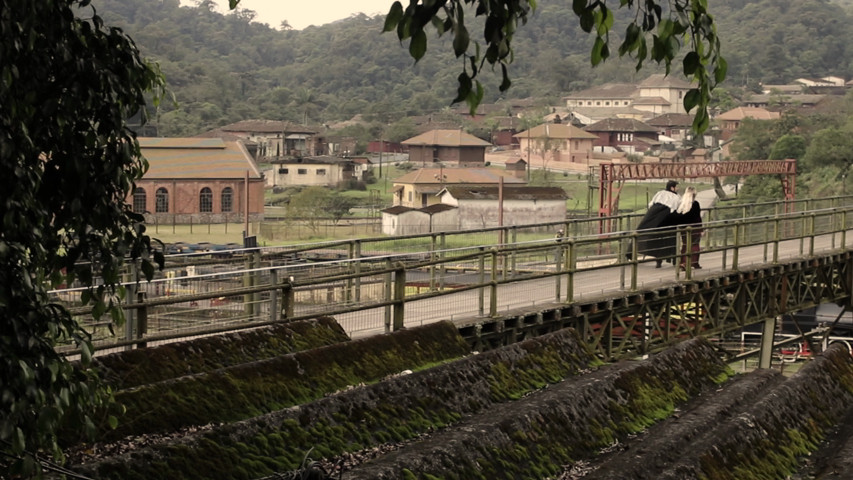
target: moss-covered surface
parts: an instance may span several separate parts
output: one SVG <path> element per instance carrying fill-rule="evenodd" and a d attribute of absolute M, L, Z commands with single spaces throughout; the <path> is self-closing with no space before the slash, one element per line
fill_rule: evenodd
<path fill-rule="evenodd" d="M 468 355 L 468 347 L 450 322 L 440 322 L 388 335 L 383 335 L 342 343 L 234 366 L 207 373 L 165 381 L 117 393 L 116 400 L 125 407 L 127 412 L 120 420 L 118 428 L 104 431 L 102 438 L 113 439 L 128 435 L 174 431 L 187 426 L 239 421 L 312 401 L 347 387 L 373 382 L 408 369 L 414 370 Z"/>
<path fill-rule="evenodd" d="M 515 402 L 494 405 L 486 411 L 471 417 L 447 432 L 438 432 L 429 438 L 392 456 L 375 460 L 347 473 L 347 479 L 401 478 L 403 469 L 409 469 L 419 480 L 431 476 L 446 479 L 488 478 L 495 479 L 547 478 L 558 475 L 564 466 L 582 458 L 591 458 L 601 449 L 624 439 L 669 414 L 688 397 L 716 387 L 718 378 L 728 370 L 707 342 L 697 339 L 675 347 L 644 362 L 626 362 L 606 367 L 574 379 L 569 379 Z"/>
<path fill-rule="evenodd" d="M 752 404 L 736 418 L 731 419 L 703 441 L 703 445 L 713 445 L 713 449 L 699 450 L 701 454 L 692 461 L 685 461 L 682 471 L 692 471 L 696 478 L 718 479 L 739 478 L 786 478 L 795 471 L 801 457 L 813 452 L 829 430 L 850 411 L 853 399 L 853 361 L 848 351 L 840 345 L 833 345 L 823 354 L 807 364 L 794 376 Z"/>
<path fill-rule="evenodd" d="M 788 380 L 772 371 L 761 371 L 729 381 L 733 374 L 706 340 L 692 339 L 646 360 L 600 366 L 572 329 L 567 329 L 517 344 L 441 364 L 407 375 L 395 376 L 208 431 L 73 469 L 99 479 L 254 479 L 298 468 L 308 455 L 314 459 L 374 448 L 383 443 L 407 441 L 401 449 L 344 472 L 346 480 L 405 479 L 538 479 L 558 476 L 566 465 L 595 459 L 603 448 L 632 441 L 638 432 L 655 429 L 664 441 L 626 450 L 624 456 L 606 459 L 614 466 L 609 477 L 602 468 L 598 478 L 623 480 L 629 478 L 683 479 L 786 478 L 804 456 L 814 451 L 828 429 L 853 406 L 853 366 L 848 352 L 833 348 Z M 399 340 L 369 338 L 356 350 L 369 352 L 368 371 L 425 347 L 424 340 L 403 340 L 403 331 Z M 309 367 L 307 363 L 324 363 L 333 347 L 324 347 L 311 352 L 300 365 L 304 375 L 351 378 L 342 352 L 331 368 Z M 275 377 L 274 369 L 257 369 L 257 378 Z M 420 335 L 426 331 L 411 330 L 407 334 Z M 619 467 L 632 462 L 634 470 Z M 348 360 L 362 364 L 360 356 Z M 431 364 L 421 355 L 421 365 Z M 243 375 L 253 376 L 251 367 Z"/>
<path fill-rule="evenodd" d="M 538 379 L 528 381 L 528 393 L 540 387 L 539 379 L 559 380 L 576 374 L 596 362 L 572 330 L 565 330 L 500 349 L 467 357 L 451 363 L 347 391 L 290 409 L 283 410 L 247 421 L 223 426 L 186 442 L 163 445 L 136 454 L 131 458 L 123 457 L 84 469 L 98 478 L 231 479 L 257 477 L 298 467 L 309 450 L 314 458 L 331 456 L 388 442 L 405 440 L 455 424 L 464 416 L 485 411 L 503 399 L 493 395 L 494 385 L 508 382 L 513 375 L 496 378 L 488 373 L 492 371 L 518 372 L 517 378 Z M 517 382 L 512 382 L 517 393 L 521 391 Z"/>
<path fill-rule="evenodd" d="M 95 357 L 92 366 L 107 383 L 117 390 L 130 388 L 188 375 L 197 374 L 291 353 L 349 341 L 349 336 L 333 318 L 321 317 L 315 319 L 281 324 L 230 334 L 211 336 L 183 342 L 166 344 L 161 346 L 133 350 Z"/>

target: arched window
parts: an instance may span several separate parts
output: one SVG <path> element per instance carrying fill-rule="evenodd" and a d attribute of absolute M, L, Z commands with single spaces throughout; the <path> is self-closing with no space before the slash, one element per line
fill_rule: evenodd
<path fill-rule="evenodd" d="M 134 213 L 144 213 L 146 209 L 146 205 L 147 197 L 145 189 L 138 186 L 134 191 L 133 196 L 132 209 Z"/>
<path fill-rule="evenodd" d="M 162 188 L 158 188 L 155 194 L 155 213 L 168 213 L 169 209 L 169 194 L 166 188 L 160 187 Z"/>
<path fill-rule="evenodd" d="M 221 197 L 221 212 L 231 212 L 233 208 L 233 189 L 230 187 L 226 187 L 222 190 Z"/>
<path fill-rule="evenodd" d="M 213 194 L 211 189 L 207 187 L 203 187 L 200 193 L 199 200 L 199 211 L 203 213 L 209 213 L 213 211 Z"/>

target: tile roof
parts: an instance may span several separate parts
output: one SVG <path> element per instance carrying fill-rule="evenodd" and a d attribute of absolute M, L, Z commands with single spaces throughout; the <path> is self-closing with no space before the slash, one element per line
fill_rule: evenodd
<path fill-rule="evenodd" d="M 227 142 L 217 138 L 164 138 L 138 137 L 142 155 L 149 162 L 149 168 L 143 179 L 222 179 L 245 178 L 247 170 L 250 178 L 262 178 L 262 174 L 249 153 L 241 142 Z"/>
<path fill-rule="evenodd" d="M 662 97 L 656 96 L 639 96 L 634 98 L 633 105 L 658 105 L 669 106 L 673 104 Z"/>
<path fill-rule="evenodd" d="M 781 104 L 792 104 L 813 105 L 818 103 L 827 95 L 819 94 L 803 94 L 798 94 L 787 95 L 765 94 L 753 94 L 743 101 L 746 103 L 757 103 L 768 104 L 772 101 Z"/>
<path fill-rule="evenodd" d="M 459 208 L 454 206 L 440 203 L 435 204 L 419 208 L 419 211 L 430 214 L 440 213 L 441 212 L 455 209 Z"/>
<path fill-rule="evenodd" d="M 584 123 L 591 124 L 597 121 L 612 117 L 623 118 L 646 118 L 650 116 L 650 112 L 637 109 L 632 106 L 627 107 L 623 106 L 619 107 L 592 107 L 581 106 L 577 107 L 572 107 L 571 111 L 573 116 Z"/>
<path fill-rule="evenodd" d="M 416 210 L 415 208 L 399 205 L 394 206 L 390 207 L 381 210 L 382 213 L 399 214 L 407 212 Z"/>
<path fill-rule="evenodd" d="M 725 120 L 741 120 L 745 118 L 749 118 L 761 120 L 769 120 L 781 118 L 780 112 L 774 112 L 758 107 L 738 107 L 721 114 L 716 117 L 716 119 Z"/>
<path fill-rule="evenodd" d="M 509 175 L 509 172 L 487 169 L 465 168 L 422 168 L 406 174 L 394 180 L 394 184 L 438 184 L 436 185 L 467 183 L 470 184 L 496 184 L 500 182 L 500 178 L 503 177 L 505 183 L 526 183 L 525 181 Z M 444 179 L 439 178 L 443 175 Z"/>
<path fill-rule="evenodd" d="M 587 126 L 583 128 L 588 132 L 657 132 L 657 128 L 651 126 L 644 122 L 638 120 L 625 118 L 608 118 Z"/>
<path fill-rule="evenodd" d="M 440 129 L 438 130 L 433 130 L 400 142 L 404 145 L 411 145 L 465 147 L 482 147 L 491 146 L 492 144 L 475 136 L 458 129 Z"/>
<path fill-rule="evenodd" d="M 563 97 L 564 100 L 573 99 L 592 99 L 599 98 L 604 99 L 621 98 L 630 99 L 637 90 L 637 86 L 633 84 L 621 83 L 608 83 L 606 84 L 589 88 Z"/>
<path fill-rule="evenodd" d="M 576 139 L 594 139 L 598 137 L 572 125 L 564 124 L 543 124 L 532 128 L 529 130 L 520 132 L 512 137 L 517 138 L 543 138 Z"/>
<path fill-rule="evenodd" d="M 505 185 L 503 188 L 503 197 L 507 200 L 564 200 L 569 198 L 565 190 L 559 187 L 549 187 L 518 185 Z M 457 199 L 486 200 L 494 200 L 498 199 L 499 193 L 499 187 L 494 185 L 484 186 L 473 186 L 449 185 L 444 190 Z"/>
<path fill-rule="evenodd" d="M 664 127 L 668 126 L 687 127 L 693 126 L 692 125 L 694 118 L 691 114 L 666 113 L 668 114 L 663 114 L 646 121 L 647 125 Z"/>

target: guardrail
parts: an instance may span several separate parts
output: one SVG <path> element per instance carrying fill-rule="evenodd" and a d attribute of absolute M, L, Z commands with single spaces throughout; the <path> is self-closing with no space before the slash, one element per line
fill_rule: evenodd
<path fill-rule="evenodd" d="M 234 259 L 205 259 L 207 271 L 223 265 L 223 270 L 200 273 L 201 267 L 148 282 L 126 282 L 125 322 L 123 334 L 116 334 L 112 323 L 92 321 L 91 310 L 75 305 L 81 291 L 72 289 L 52 292 L 92 334 L 98 349 L 126 348 L 325 315 L 334 316 L 351 336 L 363 336 L 446 319 L 493 317 L 503 311 L 546 304 L 574 302 L 615 292 L 636 291 L 652 286 L 694 278 L 704 272 L 735 271 L 759 264 L 775 263 L 784 258 L 807 257 L 819 252 L 848 249 L 848 217 L 853 207 L 840 207 L 801 212 L 705 222 L 702 243 L 702 270 L 654 267 L 654 258 L 639 256 L 635 246 L 640 234 L 630 231 L 574 236 L 557 241 L 553 238 L 417 252 L 352 256 L 349 250 L 339 252 L 340 259 L 310 261 L 295 255 L 270 255 L 265 265 L 259 250 L 244 253 L 240 270 L 234 270 Z M 680 238 L 676 231 L 666 233 Z"/>

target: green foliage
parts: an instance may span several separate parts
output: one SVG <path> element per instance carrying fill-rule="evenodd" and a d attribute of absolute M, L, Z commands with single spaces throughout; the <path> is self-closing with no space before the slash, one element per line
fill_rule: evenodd
<path fill-rule="evenodd" d="M 736 139 L 732 144 L 731 151 L 732 155 L 735 160 L 764 160 L 769 158 L 770 152 L 779 135 L 776 126 L 777 121 L 773 120 L 757 120 L 749 118 L 745 118 L 740 124 Z"/>
<path fill-rule="evenodd" d="M 847 13 L 832 1 L 764 0 L 717 0 L 712 3 L 719 32 L 726 32 L 721 37 L 722 47 L 731 68 L 728 76 L 739 85 L 760 83 L 767 84 L 781 84 L 796 78 L 830 74 L 850 78 L 850 62 L 846 59 L 850 54 L 850 21 Z M 825 35 L 818 44 L 814 43 L 813 33 L 818 29 Z"/>
<path fill-rule="evenodd" d="M 808 168 L 816 168 L 826 166 L 846 167 L 853 163 L 853 136 L 850 129 L 831 127 L 816 132 L 805 153 L 802 158 L 804 166 Z"/>
<path fill-rule="evenodd" d="M 109 312 L 118 322 L 123 318 L 116 302 L 125 294 L 117 285 L 126 257 L 142 258 L 141 270 L 147 275 L 154 274 L 149 239 L 125 200 L 147 167 L 135 139 L 125 127 L 125 121 L 145 104 L 145 92 L 163 86 L 157 67 L 144 62 L 132 41 L 120 30 L 106 27 L 85 0 L 9 0 L 0 4 L 0 104 L 0 165 L 5 173 L 0 179 L 4 199 L 0 200 L 0 286 L 0 470 L 25 475 L 39 468 L 29 455 L 47 453 L 62 458 L 55 439 L 59 426 L 92 432 L 91 411 L 110 402 L 110 394 L 89 374 L 76 370 L 53 349 L 58 342 L 76 342 L 86 363 L 93 352 L 88 335 L 61 306 L 51 302 L 47 292 L 55 286 L 76 282 L 89 288 L 82 297 L 97 317 Z M 162 254 L 152 258 L 162 265 Z"/>
<path fill-rule="evenodd" d="M 769 160 L 801 159 L 805 153 L 807 146 L 806 140 L 802 135 L 785 134 L 775 142 L 769 154 Z"/>
<path fill-rule="evenodd" d="M 330 124 L 360 115 L 369 125 L 358 138 L 360 146 L 379 138 L 384 127 L 403 118 L 438 113 L 457 93 L 460 62 L 455 59 L 452 45 L 453 35 L 428 36 L 430 50 L 413 67 L 411 57 L 393 34 L 380 35 L 385 17 L 357 15 L 332 24 L 300 30 L 276 30 L 246 16 L 222 15 L 209 8 L 182 7 L 175 0 L 152 3 L 147 0 L 92 0 L 107 21 L 126 29 L 146 55 L 160 63 L 180 106 L 162 105 L 157 113 L 159 133 L 166 136 L 193 135 L 235 121 L 254 118 Z M 729 67 L 728 80 L 722 85 L 732 98 L 727 99 L 719 87 L 714 89 L 714 103 L 724 111 L 736 105 L 730 102 L 743 98 L 743 91 L 761 84 L 786 83 L 795 78 L 832 74 L 850 78 L 853 53 L 850 46 L 850 22 L 846 13 L 821 0 L 715 0 L 711 7 Z M 508 103 L 513 99 L 532 98 L 554 106 L 567 93 L 609 82 L 636 82 L 643 77 L 636 73 L 634 57 L 616 55 L 623 27 L 636 20 L 633 8 L 614 8 L 610 58 L 593 68 L 590 64 L 591 38 L 578 26 L 578 18 L 565 2 L 539 2 L 525 25 L 512 33 L 512 69 L 515 73 L 510 90 L 500 92 L 501 74 L 490 75 L 481 68 L 477 79 L 484 84 L 483 102 Z M 476 25 L 481 18 L 470 8 L 465 19 L 472 49 L 482 29 Z M 294 101 L 301 87 L 313 93 L 313 106 L 305 111 Z M 665 73 L 666 64 L 644 63 L 642 72 Z M 790 40 L 795 46 L 780 53 L 770 50 L 784 41 Z M 379 122 L 378 133 L 374 132 L 372 122 Z M 684 37 L 683 51 L 691 48 Z M 680 70 L 677 60 L 673 74 Z M 251 8 L 251 0 L 242 3 Z"/>
<path fill-rule="evenodd" d="M 423 5 L 413 1 L 404 9 L 399 1 L 394 2 L 385 20 L 384 31 L 395 31 L 400 41 L 409 40 L 409 53 L 417 62 L 423 58 L 427 48 L 426 30 L 434 28 L 439 35 L 449 32 L 453 35 L 452 49 L 456 57 L 465 59 L 463 70 L 457 78 L 458 90 L 454 103 L 466 101 L 473 116 L 485 94 L 478 76 L 486 62 L 493 68 L 499 64 L 502 76 L 500 92 L 508 90 L 511 85 L 507 67 L 513 60 L 512 40 L 519 24 L 525 24 L 537 4 L 527 0 L 441 0 Z M 685 42 L 689 48 L 681 60 L 684 75 L 696 82 L 696 87 L 687 93 L 683 101 L 686 111 L 696 109 L 693 127 L 698 133 L 708 129 L 710 118 L 708 112 L 712 89 L 726 78 L 727 63 L 720 54 L 720 40 L 716 33 L 716 27 L 704 1 L 689 2 L 648 0 L 644 2 L 622 1 L 619 8 L 626 7 L 636 15 L 629 21 L 618 49 L 619 56 L 628 56 L 636 60 L 636 69 L 640 70 L 647 58 L 663 65 L 667 74 Z M 573 0 L 572 5 L 581 30 L 596 35 L 589 55 L 594 67 L 610 57 L 610 33 L 615 24 L 615 14 L 605 3 L 597 0 Z M 474 17 L 483 17 L 483 39 L 485 52 L 477 41 L 470 49 L 471 41 L 464 16 L 467 5 L 475 7 Z"/>
<path fill-rule="evenodd" d="M 334 192 L 322 187 L 308 187 L 291 196 L 287 208 L 288 217 L 304 220 L 313 233 L 317 233 L 320 220 L 330 218 L 336 223 L 344 216 L 357 204 L 356 200 L 339 192 Z"/>

